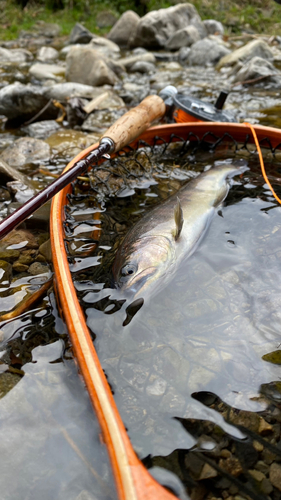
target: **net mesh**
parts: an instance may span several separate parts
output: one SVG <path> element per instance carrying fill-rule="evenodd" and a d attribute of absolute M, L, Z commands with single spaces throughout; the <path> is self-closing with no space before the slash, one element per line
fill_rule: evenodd
<path fill-rule="evenodd" d="M 79 292 L 81 283 L 94 282 L 99 283 L 101 276 L 106 285 L 111 286 L 111 270 L 113 259 L 122 237 L 131 225 L 135 223 L 147 209 L 166 197 L 204 170 L 209 163 L 226 158 L 245 158 L 254 174 L 251 181 L 256 188 L 249 190 L 249 196 L 269 201 L 273 204 L 267 210 L 275 207 L 276 203 L 264 189 L 264 183 L 258 161 L 256 148 L 250 141 L 250 134 L 246 134 L 244 143 L 238 142 L 227 132 L 221 138 L 208 131 L 201 140 L 192 132 L 183 138 L 172 134 L 168 142 L 156 136 L 151 144 L 141 141 L 135 150 L 128 148 L 112 159 L 105 161 L 74 182 L 65 207 L 65 239 L 69 262 L 78 295 L 83 303 L 83 294 Z M 275 500 L 281 499 L 281 445 L 280 434 L 281 412 L 281 382 L 275 381 L 260 388 L 260 398 L 266 401 L 266 410 L 256 413 L 232 408 L 214 394 L 204 391 L 192 394 L 193 398 L 222 415 L 225 420 L 242 431 L 245 436 L 243 440 L 233 438 L 211 421 L 196 419 L 179 419 L 184 427 L 198 442 L 194 450 L 177 449 L 168 456 L 148 456 L 143 463 L 149 468 L 156 466 L 164 467 L 178 475 L 186 492 L 193 500 L 226 498 L 230 500 L 252 499 L 257 500 L 271 498 Z M 275 189 L 280 191 L 281 157 L 281 142 L 277 147 L 273 147 L 268 137 L 264 137 L 260 142 L 269 179 Z M 112 314 L 122 306 L 117 300 L 110 300 L 111 310 L 107 312 L 109 301 L 104 298 L 95 304 L 96 309 Z M 160 181 L 162 185 L 161 192 L 152 192 L 143 200 L 143 189 L 149 189 Z M 128 213 L 128 201 L 136 191 L 142 203 L 133 204 L 134 210 Z M 234 198 L 241 198 L 241 190 L 238 185 L 234 190 Z M 206 448 L 204 444 L 209 439 L 215 444 L 211 449 Z"/>

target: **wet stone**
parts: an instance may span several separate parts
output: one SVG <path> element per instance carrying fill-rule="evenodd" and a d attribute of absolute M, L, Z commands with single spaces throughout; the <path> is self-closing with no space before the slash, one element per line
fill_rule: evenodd
<path fill-rule="evenodd" d="M 29 266 L 23 263 L 18 260 L 15 263 L 14 261 L 12 268 L 14 269 L 12 270 L 19 273 L 27 271 Z"/>
<path fill-rule="evenodd" d="M 194 479 L 198 479 L 200 475 L 204 465 L 203 461 L 191 452 L 192 453 L 188 453 L 185 457 L 185 466 L 188 471 Z"/>
<path fill-rule="evenodd" d="M 255 466 L 255 469 L 262 472 L 262 473 L 267 474 L 269 470 L 269 466 L 264 462 L 260 460 L 260 461 L 257 462 Z"/>
<path fill-rule="evenodd" d="M 52 47 L 42 46 L 37 52 L 37 59 L 42 62 L 46 62 L 53 61 L 57 59 L 59 55 L 58 51 Z"/>
<path fill-rule="evenodd" d="M 6 201 L 10 201 L 11 197 L 11 196 L 8 190 L 3 188 L 0 188 L 0 200 L 1 202 Z"/>
<path fill-rule="evenodd" d="M 258 482 L 261 482 L 265 477 L 265 475 L 260 471 L 253 469 L 255 470 L 249 470 L 249 472 L 254 479 Z"/>
<path fill-rule="evenodd" d="M 52 258 L 51 243 L 49 238 L 48 240 L 41 244 L 39 248 L 39 253 L 44 257 L 47 262 L 51 262 L 52 260 Z"/>
<path fill-rule="evenodd" d="M 261 483 L 260 487 L 261 491 L 267 495 L 270 495 L 272 493 L 273 489 L 273 487 L 269 479 L 268 478 L 264 478 Z"/>
<path fill-rule="evenodd" d="M 52 134 L 60 129 L 62 127 L 54 120 L 44 120 L 44 121 L 33 123 L 27 126 L 22 128 L 21 130 L 29 136 L 35 138 L 40 139 L 44 139 L 48 137 Z"/>
<path fill-rule="evenodd" d="M 218 473 L 212 466 L 207 463 L 205 463 L 200 474 L 199 480 L 210 479 L 215 477 L 219 474 Z"/>
<path fill-rule="evenodd" d="M 0 375 L 0 398 L 2 398 L 20 381 L 22 377 L 16 374 L 7 372 L 5 372 Z"/>
<path fill-rule="evenodd" d="M 272 464 L 270 467 L 269 473 L 269 477 L 270 481 L 274 487 L 276 487 L 280 492 L 281 490 L 281 465 L 276 463 L 272 463 Z"/>
<path fill-rule="evenodd" d="M 39 139 L 33 138 L 24 137 L 19 139 L 18 139 L 10 146 L 8 146 L 1 155 L 1 159 L 7 162 L 10 166 L 19 168 L 23 166 L 28 163 L 37 163 L 43 161 L 48 161 L 50 158 L 50 146 L 45 142 Z"/>
<path fill-rule="evenodd" d="M 19 258 L 20 252 L 17 250 L 12 250 L 2 249 L 0 246 L 0 260 L 3 260 L 9 262 L 13 262 Z"/>
<path fill-rule="evenodd" d="M 219 462 L 219 467 L 220 467 L 225 470 L 230 474 L 236 477 L 238 477 L 243 471 L 242 467 L 238 459 L 231 457 L 232 458 L 222 459 Z"/>
<path fill-rule="evenodd" d="M 38 262 L 35 262 L 29 266 L 28 270 L 29 274 L 36 276 L 36 275 L 40 274 L 47 273 L 49 270 L 48 266 L 42 263 Z"/>
<path fill-rule="evenodd" d="M 0 260 L 0 283 L 5 282 L 9 282 L 12 276 L 12 268 L 11 264 L 6 261 L 2 260 Z"/>

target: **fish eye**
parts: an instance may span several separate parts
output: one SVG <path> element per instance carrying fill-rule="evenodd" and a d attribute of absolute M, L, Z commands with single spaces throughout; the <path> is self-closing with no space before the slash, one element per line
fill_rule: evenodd
<path fill-rule="evenodd" d="M 122 268 L 121 273 L 122 276 L 125 277 L 132 275 L 137 271 L 137 266 L 133 264 L 127 264 Z"/>

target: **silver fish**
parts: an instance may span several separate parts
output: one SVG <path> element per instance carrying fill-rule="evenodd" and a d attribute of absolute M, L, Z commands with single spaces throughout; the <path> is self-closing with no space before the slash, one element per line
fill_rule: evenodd
<path fill-rule="evenodd" d="M 223 202 L 229 191 L 229 179 L 245 171 L 247 167 L 243 166 L 238 168 L 228 163 L 217 166 L 200 175 L 195 179 L 191 181 L 163 203 L 150 211 L 127 233 L 117 253 L 113 268 L 113 272 L 116 284 L 126 295 L 136 298 L 142 297 L 147 292 L 153 293 L 169 282 L 178 266 L 194 252 L 203 236 L 206 232 L 216 208 Z"/>

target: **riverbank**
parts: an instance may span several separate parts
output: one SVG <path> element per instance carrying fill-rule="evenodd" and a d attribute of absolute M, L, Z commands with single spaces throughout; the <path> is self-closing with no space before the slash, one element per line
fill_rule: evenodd
<path fill-rule="evenodd" d="M 22 30 L 31 30 L 38 21 L 50 23 L 58 23 L 61 27 L 61 35 L 68 35 L 76 22 L 80 22 L 92 32 L 101 35 L 106 34 L 110 28 L 98 22 L 100 13 L 106 10 L 118 19 L 122 13 L 129 9 L 137 10 L 141 16 L 147 11 L 169 6 L 179 2 L 163 0 L 143 0 L 137 3 L 131 0 L 119 1 L 110 0 L 106 1 L 95 1 L 93 6 L 89 2 L 83 1 L 77 3 L 69 2 L 67 7 L 61 10 L 53 11 L 36 2 L 29 2 L 24 9 L 9 0 L 0 0 L 0 7 L 2 13 L 0 17 L 0 40 L 14 40 Z M 202 19 L 214 18 L 222 23 L 226 29 L 226 35 L 239 34 L 244 32 L 276 35 L 280 34 L 281 7 L 272 0 L 251 0 L 251 5 L 247 4 L 242 0 L 237 0 L 230 4 L 224 0 L 191 0 L 190 2 L 196 7 Z M 140 4 L 135 8 L 135 3 Z"/>

